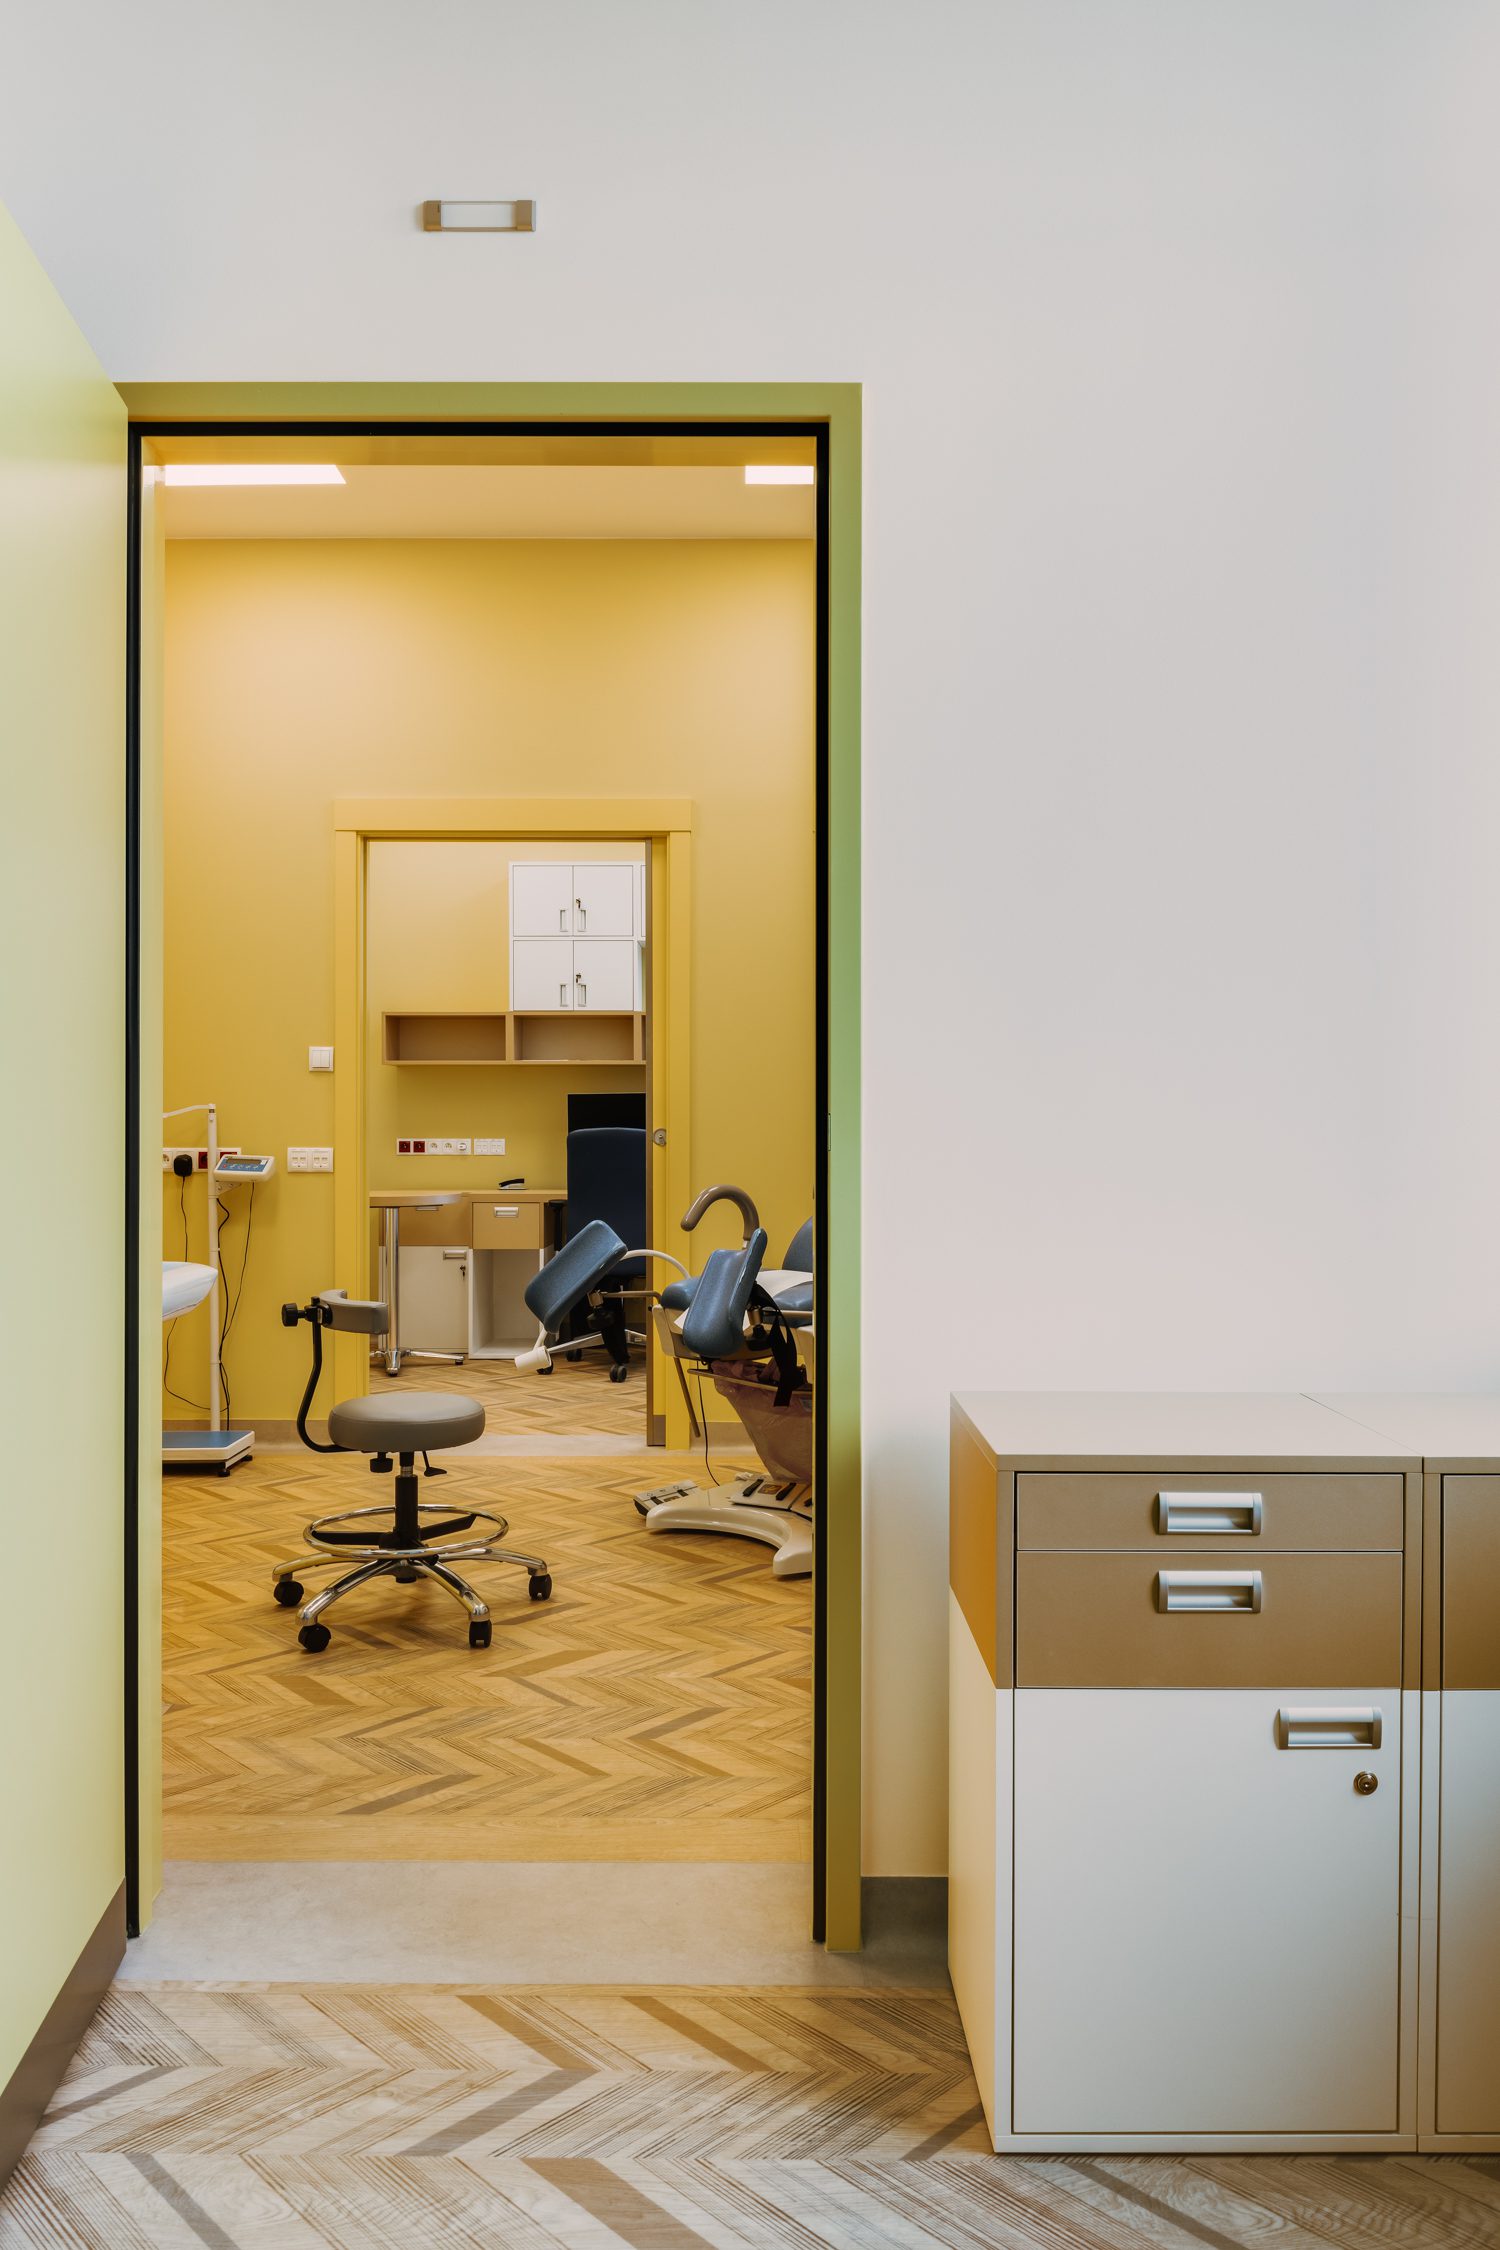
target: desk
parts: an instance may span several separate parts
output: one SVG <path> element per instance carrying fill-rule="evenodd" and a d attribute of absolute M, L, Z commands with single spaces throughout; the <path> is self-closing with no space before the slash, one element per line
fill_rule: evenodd
<path fill-rule="evenodd" d="M 387 1375 L 398 1375 L 403 1359 L 414 1357 L 461 1365 L 462 1354 L 424 1351 L 402 1346 L 400 1339 L 401 1219 L 403 1211 L 433 1213 L 460 1201 L 455 1192 L 436 1190 L 404 1189 L 371 1191 L 370 1208 L 380 1214 L 381 1295 L 389 1310 L 389 1328 L 371 1357 L 383 1361 Z"/>
<path fill-rule="evenodd" d="M 453 1261 L 456 1253 L 467 1252 L 460 1265 L 465 1285 L 464 1351 L 453 1354 L 414 1355 L 453 1358 L 499 1359 L 527 1348 L 535 1341 L 536 1323 L 524 1307 L 523 1290 L 556 1248 L 559 1215 L 567 1200 L 563 1187 L 526 1187 L 507 1189 L 373 1190 L 370 1207 L 382 1213 L 382 1245 L 386 1254 L 387 1290 L 399 1298 L 400 1277 L 390 1280 L 392 1244 L 407 1257 Z M 415 1356 L 403 1346 L 400 1357 Z"/>

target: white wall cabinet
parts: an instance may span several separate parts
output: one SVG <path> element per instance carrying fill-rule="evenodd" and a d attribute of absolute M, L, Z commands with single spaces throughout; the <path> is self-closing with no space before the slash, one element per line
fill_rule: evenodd
<path fill-rule="evenodd" d="M 635 862 L 515 862 L 511 866 L 511 950 L 510 1007 L 515 1011 L 633 1012 L 642 1008 L 642 946 L 645 934 L 642 871 Z"/>
<path fill-rule="evenodd" d="M 513 1011 L 634 1011 L 641 1007 L 641 949 L 632 939 L 522 939 L 513 942 L 511 1004 Z"/>

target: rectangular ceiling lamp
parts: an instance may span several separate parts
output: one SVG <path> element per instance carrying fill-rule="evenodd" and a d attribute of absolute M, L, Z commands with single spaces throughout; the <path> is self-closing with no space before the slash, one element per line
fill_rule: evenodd
<path fill-rule="evenodd" d="M 537 225 L 537 204 L 533 198 L 491 201 L 428 200 L 421 205 L 421 223 L 424 231 L 471 231 L 534 232 Z"/>
<path fill-rule="evenodd" d="M 744 472 L 745 485 L 772 486 L 812 486 L 815 481 L 815 468 L 810 465 L 746 465 Z"/>
<path fill-rule="evenodd" d="M 289 464 L 233 463 L 228 464 L 168 463 L 163 466 L 163 481 L 170 486 L 288 486 L 343 485 L 345 480 L 341 470 L 333 464 Z"/>

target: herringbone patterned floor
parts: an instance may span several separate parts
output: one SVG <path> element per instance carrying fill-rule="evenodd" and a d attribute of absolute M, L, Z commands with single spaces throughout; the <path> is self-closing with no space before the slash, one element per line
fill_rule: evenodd
<path fill-rule="evenodd" d="M 465 1497 L 509 1517 L 512 1543 L 548 1559 L 556 1590 L 546 1604 L 527 1599 L 525 1572 L 499 1564 L 471 1566 L 495 1618 L 492 1648 L 470 1651 L 463 1612 L 439 1586 L 379 1581 L 334 1608 L 332 1645 L 314 1656 L 298 1649 L 295 1615 L 270 1600 L 270 1565 L 299 1552 L 309 1517 L 386 1497 L 357 1461 L 324 1466 L 299 1453 L 263 1453 L 229 1478 L 168 1478 L 165 1491 L 165 1849 L 169 1860 L 603 1859 L 788 1861 L 807 1857 L 809 1836 L 811 1605 L 809 1581 L 776 1581 L 763 1546 L 730 1538 L 646 1533 L 630 1499 L 642 1485 L 694 1472 L 688 1460 L 657 1454 L 561 1461 L 450 1456 L 451 1476 L 423 1492 L 459 1506 Z"/>
<path fill-rule="evenodd" d="M 987 2148 L 956 2015 L 946 1995 L 809 1990 L 163 1987 L 115 1988 L 0 2205 L 0 2250 L 548 2250 L 1075 2250 L 1329 2250 L 1491 2250 L 1500 2238 L 1500 2182 L 1492 2162 L 1423 2158 L 996 2158 Z"/>
<path fill-rule="evenodd" d="M 451 1391 L 476 1398 L 484 1405 L 490 1429 L 510 1435 L 538 1437 L 601 1433 L 645 1445 L 647 1386 L 643 1359 L 637 1353 L 625 1384 L 610 1383 L 603 1354 L 596 1349 L 582 1355 L 577 1362 L 559 1359 L 550 1377 L 517 1371 L 512 1360 L 469 1360 L 457 1367 L 425 1362 L 411 1363 L 394 1379 L 372 1365 L 370 1372 L 371 1394 L 398 1393 L 403 1389 Z"/>

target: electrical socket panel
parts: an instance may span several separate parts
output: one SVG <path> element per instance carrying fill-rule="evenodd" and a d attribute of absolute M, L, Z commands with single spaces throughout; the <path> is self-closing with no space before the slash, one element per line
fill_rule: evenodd
<path fill-rule="evenodd" d="M 506 1143 L 505 1138 L 476 1137 L 473 1142 L 473 1152 L 475 1156 L 503 1156 L 506 1152 Z"/>
<path fill-rule="evenodd" d="M 171 1146 L 163 1148 L 162 1167 L 165 1173 L 171 1173 L 175 1159 L 179 1154 L 189 1156 L 193 1161 L 195 1173 L 207 1174 L 209 1155 L 208 1147 Z M 241 1153 L 239 1144 L 221 1144 L 218 1153 L 220 1158 Z"/>
<path fill-rule="evenodd" d="M 289 1147 L 287 1151 L 287 1172 L 306 1172 L 331 1173 L 334 1168 L 334 1150 L 330 1147 Z"/>
<path fill-rule="evenodd" d="M 396 1150 L 398 1155 L 468 1156 L 474 1152 L 474 1143 L 468 1138 L 444 1137 L 405 1137 L 397 1139 Z"/>

